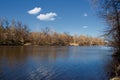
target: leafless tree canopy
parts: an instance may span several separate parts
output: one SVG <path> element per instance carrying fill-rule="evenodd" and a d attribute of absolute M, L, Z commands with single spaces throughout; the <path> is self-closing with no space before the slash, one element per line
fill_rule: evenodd
<path fill-rule="evenodd" d="M 105 19 L 105 20 L 108 25 L 109 26 L 105 32 L 105 36 L 107 36 L 107 39 L 110 41 L 111 45 L 116 49 L 114 50 L 118 50 L 116 51 L 120 50 L 120 0 L 92 0 L 94 4 L 97 9 L 96 9 L 98 13 L 98 15 L 104 19 Z M 119 53 L 120 55 L 120 52 Z"/>
<path fill-rule="evenodd" d="M 5 19 L 1 19 L 0 24 L 0 45 L 22 45 L 26 44 L 37 45 L 60 45 L 64 46 L 72 44 L 75 44 L 83 46 L 84 45 L 104 45 L 105 43 L 103 39 L 96 38 L 87 36 L 72 36 L 68 33 L 64 32 L 66 33 L 60 33 L 53 31 L 49 28 L 47 27 L 43 29 L 42 28 L 40 32 L 30 32 L 27 26 L 28 25 L 24 25 L 20 22 L 16 22 L 15 20 L 11 20 L 13 21 L 10 23 L 6 20 Z"/>

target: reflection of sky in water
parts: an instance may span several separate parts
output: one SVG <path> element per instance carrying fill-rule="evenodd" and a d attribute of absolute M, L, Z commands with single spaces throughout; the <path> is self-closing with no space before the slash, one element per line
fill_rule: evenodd
<path fill-rule="evenodd" d="M 101 80 L 107 80 L 107 75 L 105 70 L 105 66 L 111 61 L 111 57 L 109 56 L 113 53 L 112 52 L 111 48 L 105 47 L 100 47 L 102 46 L 96 47 L 34 47 L 30 46 L 32 47 L 0 47 L 1 54 L 0 55 L 0 77 L 1 79 L 14 80 L 18 79 L 19 80 L 60 80 Z"/>

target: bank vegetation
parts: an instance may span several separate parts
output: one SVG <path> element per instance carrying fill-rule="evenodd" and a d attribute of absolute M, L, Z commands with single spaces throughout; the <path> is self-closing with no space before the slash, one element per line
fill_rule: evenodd
<path fill-rule="evenodd" d="M 3 19 L 1 19 L 0 22 L 0 45 L 35 45 L 46 46 L 44 45 L 49 46 L 71 46 L 69 45 L 78 46 L 84 46 L 101 45 L 105 45 L 105 41 L 102 39 L 95 37 L 81 35 L 79 36 L 80 35 L 75 35 L 73 36 L 68 33 L 64 32 L 65 33 L 60 33 L 53 31 L 49 28 L 47 27 L 43 29 L 42 28 L 40 32 L 30 32 L 30 30 L 29 30 L 27 25 L 25 25 L 18 21 L 18 22 L 14 20 L 13 20 L 9 23 L 7 20 Z"/>

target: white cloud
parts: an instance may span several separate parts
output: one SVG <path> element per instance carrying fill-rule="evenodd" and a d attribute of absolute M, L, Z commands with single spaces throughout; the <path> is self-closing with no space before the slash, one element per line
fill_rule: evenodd
<path fill-rule="evenodd" d="M 87 26 L 83 26 L 84 29 L 89 27 Z"/>
<path fill-rule="evenodd" d="M 86 13 L 85 12 L 83 16 L 86 17 L 89 15 Z"/>
<path fill-rule="evenodd" d="M 55 20 L 55 16 L 57 16 L 57 14 L 52 12 L 44 14 L 42 14 L 38 15 L 37 18 L 38 19 L 44 21 L 51 21 Z"/>
<path fill-rule="evenodd" d="M 35 7 L 35 8 L 28 11 L 29 14 L 38 14 L 41 10 L 41 8 L 39 7 Z"/>

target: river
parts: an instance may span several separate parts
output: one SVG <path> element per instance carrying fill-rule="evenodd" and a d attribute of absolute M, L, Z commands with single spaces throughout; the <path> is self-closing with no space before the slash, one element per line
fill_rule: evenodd
<path fill-rule="evenodd" d="M 86 47 L 88 46 L 81 47 L 79 46 L 75 47 L 71 46 L 67 47 L 62 46 L 60 47 L 52 47 L 54 46 L 49 47 L 31 46 L 1 46 L 0 49 L 0 80 L 108 80 L 110 76 L 110 72 L 109 65 L 111 64 L 112 60 L 111 54 L 113 53 L 112 48 L 103 46 L 94 46 Z"/>

